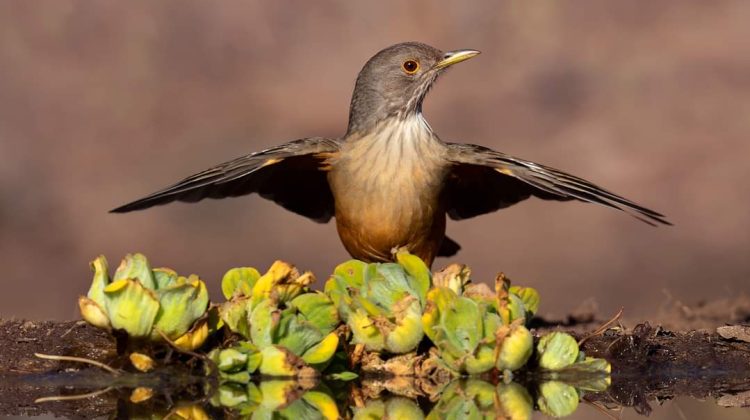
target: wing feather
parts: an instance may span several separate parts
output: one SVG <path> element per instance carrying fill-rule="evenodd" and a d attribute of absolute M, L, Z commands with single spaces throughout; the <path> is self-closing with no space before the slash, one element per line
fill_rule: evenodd
<path fill-rule="evenodd" d="M 327 222 L 334 214 L 333 196 L 328 185 L 324 165 L 326 159 L 339 151 L 339 141 L 327 138 L 307 138 L 294 141 L 234 159 L 190 176 L 168 187 L 142 198 L 111 210 L 114 214 L 139 210 L 176 201 L 195 202 L 207 198 L 219 199 L 256 193 L 279 204 L 289 210 L 320 222 Z"/>
<path fill-rule="evenodd" d="M 543 199 L 560 200 L 576 200 L 604 205 L 624 212 L 646 223 L 653 225 L 661 224 L 672 225 L 662 214 L 647 208 L 585 180 L 550 167 L 514 157 L 478 145 L 448 143 L 450 160 L 453 164 L 453 175 L 447 187 L 449 214 L 453 219 L 462 219 L 490 212 L 512 205 L 533 195 Z"/>

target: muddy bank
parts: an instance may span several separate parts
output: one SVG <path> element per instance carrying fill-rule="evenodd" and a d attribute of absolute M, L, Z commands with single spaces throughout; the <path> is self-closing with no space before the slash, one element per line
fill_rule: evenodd
<path fill-rule="evenodd" d="M 70 321 L 60 322 L 46 321 L 0 320 L 0 372 L 5 375 L 12 374 L 24 374 L 61 371 L 69 369 L 81 368 L 78 364 L 45 360 L 34 357 L 34 353 L 39 353 L 82 357 L 106 363 L 112 362 L 117 356 L 116 343 L 112 336 L 104 331 L 93 327 L 82 321 Z"/>
<path fill-rule="evenodd" d="M 593 395 L 591 399 L 613 406 L 634 407 L 638 413 L 646 415 L 651 412 L 649 401 L 660 401 L 678 396 L 688 396 L 700 399 L 718 399 L 726 406 L 746 406 L 750 402 L 747 398 L 735 397 L 750 389 L 750 343 L 736 338 L 725 338 L 717 332 L 701 331 L 676 332 L 644 324 L 637 325 L 631 332 L 607 331 L 604 335 L 591 338 L 583 345 L 588 355 L 606 358 L 612 365 L 612 385 L 606 393 Z"/>

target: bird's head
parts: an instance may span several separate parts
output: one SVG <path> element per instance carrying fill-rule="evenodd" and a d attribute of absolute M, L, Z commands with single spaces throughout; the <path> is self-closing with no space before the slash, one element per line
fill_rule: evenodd
<path fill-rule="evenodd" d="M 425 44 L 414 42 L 395 44 L 380 51 L 368 61 L 358 75 L 351 103 L 348 133 L 365 132 L 384 120 L 391 117 L 403 118 L 421 112 L 423 99 L 439 75 L 448 67 L 477 55 L 480 51 L 470 50 L 460 50 L 444 52 Z"/>

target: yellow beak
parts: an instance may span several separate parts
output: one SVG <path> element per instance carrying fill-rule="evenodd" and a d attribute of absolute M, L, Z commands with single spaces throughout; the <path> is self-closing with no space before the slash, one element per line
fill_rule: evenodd
<path fill-rule="evenodd" d="M 452 51 L 445 53 L 444 58 L 435 65 L 435 69 L 442 69 L 452 65 L 469 59 L 481 53 L 479 51 L 467 49 L 465 50 L 458 50 Z"/>

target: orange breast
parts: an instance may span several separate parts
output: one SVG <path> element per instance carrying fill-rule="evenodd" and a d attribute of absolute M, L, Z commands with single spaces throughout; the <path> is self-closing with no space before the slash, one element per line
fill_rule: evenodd
<path fill-rule="evenodd" d="M 445 211 L 440 201 L 441 185 L 434 182 L 425 182 L 427 178 L 422 174 L 404 171 L 397 173 L 368 173 L 364 176 L 337 172 L 335 169 L 328 174 L 334 196 L 336 212 L 335 216 L 339 235 L 346 249 L 353 257 L 367 261 L 388 261 L 392 259 L 391 250 L 395 247 L 406 247 L 413 253 L 424 259 L 428 264 L 432 262 L 438 250 L 445 232 Z"/>

